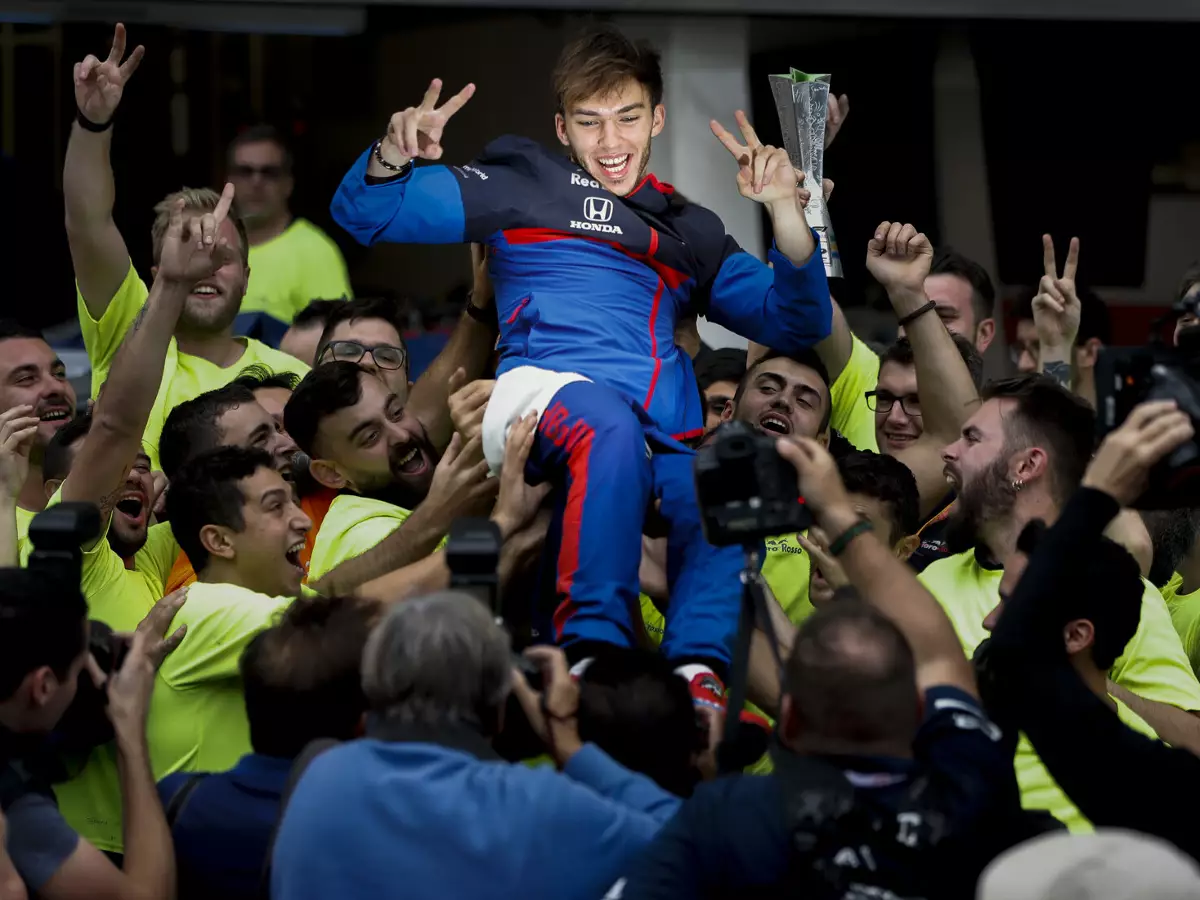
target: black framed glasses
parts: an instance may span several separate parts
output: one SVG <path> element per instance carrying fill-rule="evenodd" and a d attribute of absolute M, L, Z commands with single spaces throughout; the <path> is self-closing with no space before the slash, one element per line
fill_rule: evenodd
<path fill-rule="evenodd" d="M 405 348 L 384 344 L 369 346 L 353 341 L 334 341 L 327 346 L 321 356 L 321 362 L 338 361 L 348 362 L 358 364 L 365 356 L 370 355 L 377 367 L 384 370 L 397 370 L 404 367 L 406 360 Z"/>
<path fill-rule="evenodd" d="M 917 395 L 913 394 L 898 397 L 886 391 L 873 390 L 865 393 L 866 404 L 870 410 L 888 414 L 898 401 L 903 411 L 911 417 L 921 417 L 921 411 Z"/>

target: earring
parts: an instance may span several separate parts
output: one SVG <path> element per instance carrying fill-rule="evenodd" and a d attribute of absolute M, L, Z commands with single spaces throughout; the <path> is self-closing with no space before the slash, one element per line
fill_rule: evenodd
<path fill-rule="evenodd" d="M 1020 479 L 1014 479 L 1011 483 L 1011 487 L 1014 492 L 1019 492 L 1023 489 L 1024 485 L 1024 481 Z"/>

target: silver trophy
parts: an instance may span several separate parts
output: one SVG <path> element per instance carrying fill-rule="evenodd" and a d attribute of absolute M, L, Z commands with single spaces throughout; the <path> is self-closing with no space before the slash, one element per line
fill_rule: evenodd
<path fill-rule="evenodd" d="M 823 191 L 823 157 L 825 145 L 825 129 L 830 90 L 829 74 L 811 75 L 792 69 L 789 75 L 770 75 L 771 86 L 782 130 L 784 146 L 794 169 L 804 173 L 804 186 L 812 194 L 806 209 L 807 223 L 817 232 L 821 257 L 828 277 L 841 277 L 843 272 L 836 240 Z"/>

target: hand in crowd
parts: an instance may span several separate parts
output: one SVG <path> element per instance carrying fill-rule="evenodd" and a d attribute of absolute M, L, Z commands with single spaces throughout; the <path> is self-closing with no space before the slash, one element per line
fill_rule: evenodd
<path fill-rule="evenodd" d="M 164 240 L 157 275 L 171 282 L 191 286 L 215 273 L 222 266 L 239 258 L 238 252 L 220 233 L 221 226 L 228 217 L 234 198 L 234 185 L 227 183 L 216 208 L 211 213 L 184 218 L 184 199 L 175 202 Z"/>
<path fill-rule="evenodd" d="M 552 511 L 546 509 L 538 511 L 530 521 L 506 537 L 503 544 L 498 564 L 498 570 L 501 583 L 506 585 L 515 575 L 529 571 L 540 559 L 543 546 L 553 515 Z"/>
<path fill-rule="evenodd" d="M 76 105 L 85 118 L 98 125 L 106 123 L 111 119 L 121 99 L 125 84 L 139 66 L 145 51 L 144 46 L 138 45 L 124 61 L 126 45 L 126 32 L 123 24 L 116 24 L 114 32 L 112 46 L 108 56 L 103 62 L 90 53 L 82 62 L 75 64 L 73 76 Z"/>
<path fill-rule="evenodd" d="M 901 293 L 908 294 L 918 293 L 924 297 L 924 282 L 929 273 L 933 257 L 933 247 L 926 235 L 917 231 L 913 225 L 884 221 L 876 228 L 873 238 L 869 241 L 866 262 L 868 271 L 883 286 L 890 296 Z"/>
<path fill-rule="evenodd" d="M 838 535 L 861 519 L 850 501 L 837 467 L 837 463 L 825 447 L 813 439 L 802 437 L 793 437 L 777 440 L 778 453 L 794 466 L 797 473 L 799 491 L 818 522 L 828 533 Z"/>
<path fill-rule="evenodd" d="M 800 186 L 804 176 L 793 169 L 785 149 L 762 144 L 743 111 L 739 110 L 734 115 L 745 143 L 741 143 L 716 120 L 709 122 L 712 131 L 738 163 L 737 184 L 742 196 L 760 203 L 768 204 L 796 197 L 805 205 L 810 198 L 810 192 Z"/>
<path fill-rule="evenodd" d="M 33 415 L 34 407 L 20 404 L 0 414 L 0 489 L 5 497 L 15 500 L 19 495 L 28 476 L 31 452 L 39 425 L 39 419 Z"/>
<path fill-rule="evenodd" d="M 830 552 L 828 537 L 821 528 L 815 526 L 810 528 L 807 535 L 797 533 L 797 540 L 800 545 L 811 558 L 812 564 L 819 572 L 831 589 L 835 591 L 850 584 L 850 580 L 842 566 Z M 810 597 L 815 607 L 821 603 L 810 593 Z"/>
<path fill-rule="evenodd" d="M 420 105 L 396 113 L 391 117 L 381 153 L 394 164 L 402 164 L 414 158 L 433 160 L 440 159 L 444 152 L 441 142 L 444 129 L 450 118 L 461 109 L 474 94 L 476 85 L 469 84 L 438 108 L 437 104 L 442 90 L 442 80 L 433 79 Z"/>
<path fill-rule="evenodd" d="M 1067 257 L 1060 277 L 1057 268 L 1054 243 L 1050 234 L 1043 235 L 1044 273 L 1039 283 L 1038 291 L 1031 304 L 1040 348 L 1069 348 L 1073 346 L 1079 329 L 1081 314 L 1081 304 L 1076 292 L 1075 275 L 1077 271 L 1080 243 L 1078 238 L 1071 238 Z"/>
<path fill-rule="evenodd" d="M 483 455 L 481 434 L 468 439 L 455 432 L 445 453 L 435 469 L 427 496 L 423 503 L 430 504 L 430 509 L 436 510 L 449 521 L 462 517 L 486 515 L 496 498 L 498 487 L 497 480 L 488 477 L 488 464 Z"/>
<path fill-rule="evenodd" d="M 1193 437 L 1194 430 L 1189 416 L 1178 409 L 1174 401 L 1156 401 L 1143 403 L 1134 408 L 1122 425 L 1106 436 L 1085 472 L 1082 485 L 1106 492 L 1124 507 L 1133 505 L 1146 489 L 1149 473 L 1155 464 Z"/>
<path fill-rule="evenodd" d="M 536 437 L 537 413 L 531 413 L 511 426 L 506 444 L 502 470 L 500 475 L 499 495 L 493 516 L 505 538 L 523 528 L 534 518 L 551 489 L 549 482 L 531 486 L 525 479 L 525 467 Z"/>
<path fill-rule="evenodd" d="M 451 393 L 448 400 L 450 417 L 456 432 L 466 440 L 471 440 L 481 434 L 483 420 L 496 380 L 478 380 L 467 383 L 465 371 L 460 368 L 455 371 L 449 382 Z"/>
<path fill-rule="evenodd" d="M 849 104 L 848 95 L 843 94 L 839 98 L 830 92 L 828 100 L 828 106 L 825 129 L 824 147 L 827 149 L 833 142 L 849 114 Z M 832 182 L 825 194 L 827 200 L 832 187 Z"/>
<path fill-rule="evenodd" d="M 559 765 L 564 765 L 582 746 L 578 730 L 578 713 L 580 698 L 579 686 L 571 676 L 565 655 L 560 648 L 548 646 L 536 646 L 525 649 L 524 656 L 538 666 L 542 674 L 544 687 L 542 693 L 535 692 L 519 669 L 513 669 L 513 688 L 533 730 L 546 745 Z"/>
<path fill-rule="evenodd" d="M 156 674 L 166 656 L 178 646 L 186 632 L 186 624 L 168 636 L 167 632 L 175 616 L 186 600 L 187 588 L 185 587 L 159 600 L 142 621 L 134 633 L 127 653 L 120 669 L 109 678 L 107 685 L 108 700 L 107 711 L 116 729 L 124 725 L 143 729 Z"/>

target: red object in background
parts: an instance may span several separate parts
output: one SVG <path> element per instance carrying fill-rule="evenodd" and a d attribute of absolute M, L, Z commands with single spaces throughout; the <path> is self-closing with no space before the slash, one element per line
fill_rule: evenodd
<path fill-rule="evenodd" d="M 1109 305 L 1113 340 L 1113 346 L 1139 346 L 1148 342 L 1154 323 L 1169 312 L 1169 307 L 1132 305 Z M 1173 337 L 1174 319 L 1162 326 L 1161 335 L 1164 341 L 1170 343 Z"/>

